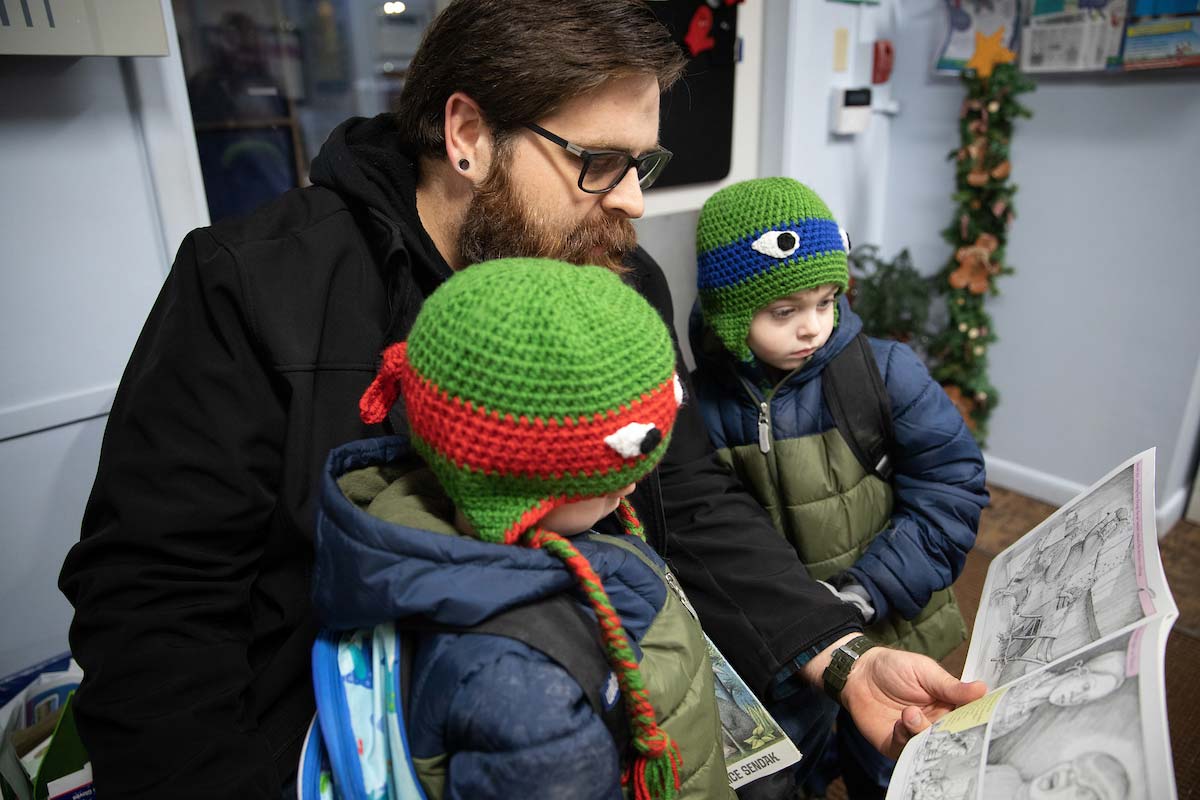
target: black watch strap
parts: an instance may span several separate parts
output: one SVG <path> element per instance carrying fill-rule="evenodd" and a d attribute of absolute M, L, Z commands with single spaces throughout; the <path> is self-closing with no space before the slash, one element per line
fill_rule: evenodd
<path fill-rule="evenodd" d="M 841 695 L 849 676 L 851 670 L 859 658 L 868 650 L 880 644 L 865 635 L 859 635 L 834 650 L 830 663 L 826 668 L 823 674 L 823 682 L 825 691 L 831 698 L 840 703 Z"/>

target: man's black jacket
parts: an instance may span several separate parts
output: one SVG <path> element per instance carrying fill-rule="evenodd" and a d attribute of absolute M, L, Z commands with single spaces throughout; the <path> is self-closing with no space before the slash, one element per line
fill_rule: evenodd
<path fill-rule="evenodd" d="M 318 627 L 309 599 L 315 480 L 331 447 L 382 432 L 358 418 L 358 399 L 374 374 L 382 347 L 405 336 L 422 301 L 450 272 L 420 224 L 416 211 L 414 162 L 401 153 L 390 117 L 349 121 L 335 131 L 312 166 L 313 187 L 290 192 L 249 216 L 194 231 L 185 239 L 129 362 L 108 421 L 96 481 L 83 519 L 82 538 L 65 561 L 59 585 L 77 610 L 71 630 L 71 649 L 86 672 L 75 710 L 104 797 L 278 797 L 280 783 L 295 769 L 301 738 L 314 710 L 308 654 Z M 697 409 L 684 405 L 666 460 L 633 496 L 655 546 L 666 556 L 700 613 L 706 629 L 741 674 L 761 693 L 794 655 L 860 624 L 854 612 L 813 581 L 749 495 L 715 462 Z M 631 259 L 631 280 L 670 324 L 673 317 L 667 284 L 659 267 L 640 249 Z M 389 422 L 404 427 L 398 410 Z"/>

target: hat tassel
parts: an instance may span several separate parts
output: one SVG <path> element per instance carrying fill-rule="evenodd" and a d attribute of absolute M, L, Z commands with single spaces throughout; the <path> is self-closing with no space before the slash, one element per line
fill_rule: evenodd
<path fill-rule="evenodd" d="M 681 789 L 680 773 L 681 759 L 677 745 L 666 732 L 656 726 L 655 738 L 649 743 L 649 752 L 636 756 L 625 770 L 622 782 L 624 786 L 632 783 L 634 800 L 672 800 Z M 640 750 L 643 743 L 635 741 L 635 746 Z"/>
<path fill-rule="evenodd" d="M 406 343 L 396 343 L 385 349 L 382 354 L 380 367 L 375 378 L 360 398 L 360 419 L 369 424 L 376 424 L 382 422 L 400 395 L 400 377 L 406 358 Z"/>
<path fill-rule="evenodd" d="M 632 784 L 634 800 L 673 800 L 682 785 L 679 777 L 682 761 L 677 744 L 658 724 L 636 661 L 620 619 L 600 579 L 584 556 L 567 540 L 560 535 L 540 527 L 534 527 L 525 531 L 519 540 L 521 544 L 536 549 L 543 549 L 561 560 L 574 575 L 597 617 L 605 650 L 623 694 L 632 733 L 632 744 L 637 753 L 623 773 L 622 785 Z M 622 518 L 637 521 L 634 511 L 626 504 L 622 509 Z"/>

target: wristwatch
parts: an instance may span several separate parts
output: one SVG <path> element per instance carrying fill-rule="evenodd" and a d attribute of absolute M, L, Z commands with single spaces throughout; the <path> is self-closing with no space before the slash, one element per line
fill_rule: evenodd
<path fill-rule="evenodd" d="M 834 651 L 830 662 L 824 671 L 823 678 L 824 690 L 832 699 L 840 703 L 841 693 L 856 662 L 866 651 L 881 644 L 864 635 L 860 635 L 840 646 Z"/>

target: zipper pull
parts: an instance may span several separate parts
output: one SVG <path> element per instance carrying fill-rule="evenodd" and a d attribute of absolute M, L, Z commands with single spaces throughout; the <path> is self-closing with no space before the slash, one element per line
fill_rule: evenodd
<path fill-rule="evenodd" d="M 758 420 L 758 427 L 759 447 L 761 452 L 766 455 L 770 450 L 770 435 L 769 406 L 765 401 L 760 404 L 760 412 Z"/>

